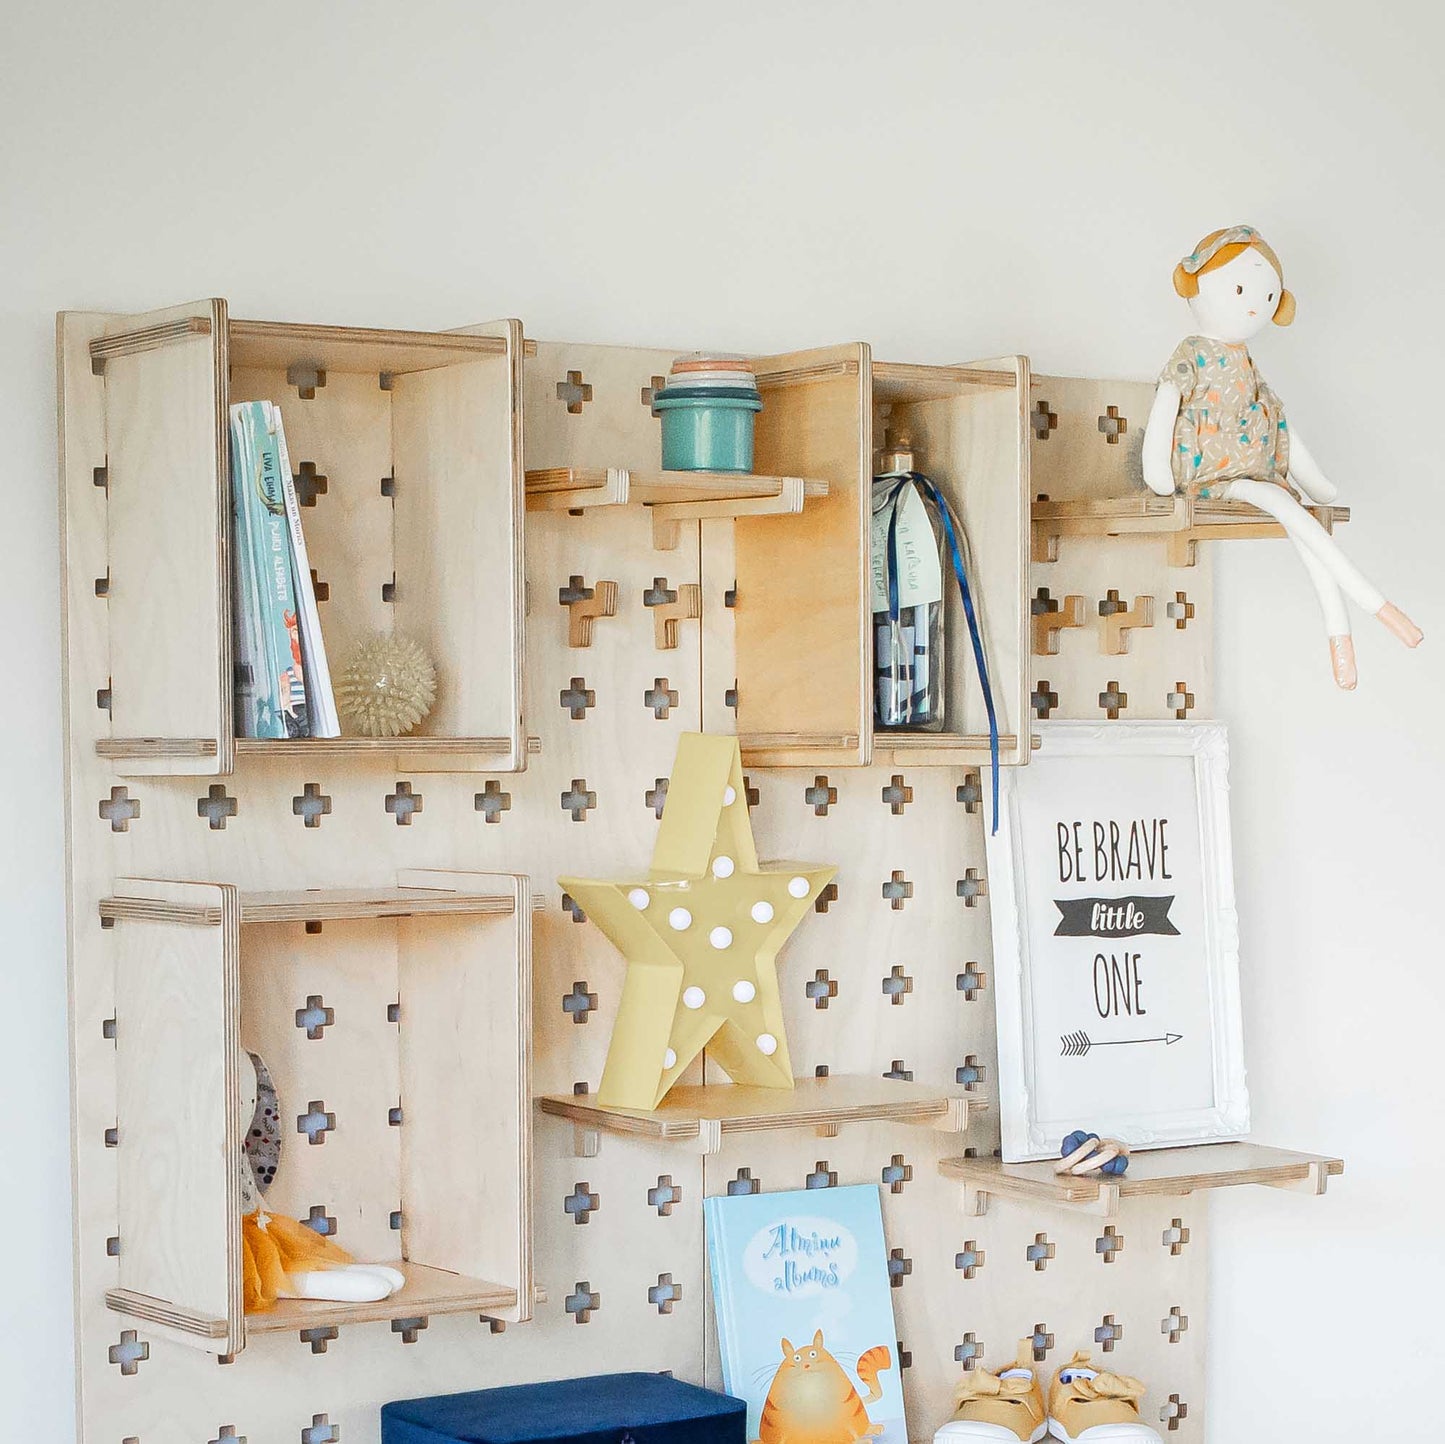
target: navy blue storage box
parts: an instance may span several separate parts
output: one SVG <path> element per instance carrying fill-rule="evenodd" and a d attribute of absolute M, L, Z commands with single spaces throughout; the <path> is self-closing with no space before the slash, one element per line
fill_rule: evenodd
<path fill-rule="evenodd" d="M 625 1373 L 482 1390 L 387 1403 L 381 1410 L 382 1444 L 746 1444 L 746 1404 L 742 1401 L 658 1374 Z"/>

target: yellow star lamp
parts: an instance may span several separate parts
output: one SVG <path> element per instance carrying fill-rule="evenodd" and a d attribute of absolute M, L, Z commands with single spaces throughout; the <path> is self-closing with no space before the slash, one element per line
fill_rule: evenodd
<path fill-rule="evenodd" d="M 787 1088 L 794 1087 L 777 976 L 777 954 L 837 870 L 834 866 L 782 862 L 760 867 L 752 834 L 738 744 L 732 737 L 685 734 L 680 738 L 650 872 L 638 880 L 599 880 L 564 877 L 558 880 L 628 961 L 621 1000 L 598 1095 L 605 1106 L 654 1109 L 704 1047 L 735 1083 Z"/>

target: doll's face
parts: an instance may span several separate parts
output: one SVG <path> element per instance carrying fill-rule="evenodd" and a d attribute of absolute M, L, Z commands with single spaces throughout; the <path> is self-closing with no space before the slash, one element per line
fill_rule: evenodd
<path fill-rule="evenodd" d="M 1281 279 L 1267 258 L 1256 248 L 1250 247 L 1223 266 L 1200 276 L 1198 294 L 1187 302 L 1200 333 L 1222 341 L 1238 343 L 1247 342 L 1270 323 L 1279 304 L 1283 288 Z"/>

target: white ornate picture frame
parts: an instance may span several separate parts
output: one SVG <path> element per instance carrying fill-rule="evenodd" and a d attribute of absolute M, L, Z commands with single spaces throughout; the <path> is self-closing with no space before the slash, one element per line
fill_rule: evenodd
<path fill-rule="evenodd" d="M 1244 1062 L 1228 790 L 1228 740 L 1222 722 L 1040 722 L 1040 747 L 1027 767 L 1005 769 L 998 830 L 988 846 L 998 1037 L 1002 1154 L 1009 1163 L 1057 1156 L 1063 1136 L 1078 1128 L 1121 1139 L 1135 1149 L 1235 1139 L 1249 1132 L 1249 1111 Z"/>

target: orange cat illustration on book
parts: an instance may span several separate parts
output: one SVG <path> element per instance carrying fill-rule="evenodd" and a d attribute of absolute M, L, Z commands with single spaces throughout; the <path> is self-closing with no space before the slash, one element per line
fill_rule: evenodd
<path fill-rule="evenodd" d="M 877 1375 L 892 1365 L 891 1352 L 885 1344 L 872 1347 L 858 1358 L 856 1373 L 869 1392 L 862 1399 L 839 1361 L 824 1346 L 822 1330 L 816 1332 L 811 1344 L 796 1349 L 786 1337 L 781 1340 L 783 1359 L 773 1378 L 761 1412 L 758 1444 L 850 1444 L 882 1435 L 883 1425 L 871 1423 L 865 1406 L 883 1397 Z"/>

